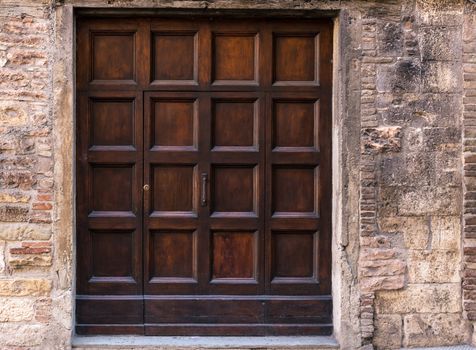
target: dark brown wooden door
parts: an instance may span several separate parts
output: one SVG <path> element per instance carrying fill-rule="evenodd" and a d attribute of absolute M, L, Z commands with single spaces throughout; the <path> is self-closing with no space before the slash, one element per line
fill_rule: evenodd
<path fill-rule="evenodd" d="M 78 259 L 77 298 L 77 332 L 87 334 L 203 335 L 331 334 L 332 330 L 331 269 L 331 61 L 332 25 L 330 20 L 226 19 L 197 17 L 192 19 L 168 18 L 102 19 L 85 18 L 78 21 L 77 81 L 77 252 Z"/>

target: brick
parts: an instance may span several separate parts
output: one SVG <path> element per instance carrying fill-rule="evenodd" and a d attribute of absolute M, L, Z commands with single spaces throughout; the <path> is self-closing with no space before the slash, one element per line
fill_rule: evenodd
<path fill-rule="evenodd" d="M 10 254 L 24 255 L 27 254 L 46 254 L 51 252 L 51 243 L 49 242 L 22 242 L 21 247 L 11 248 L 10 249 Z"/>
<path fill-rule="evenodd" d="M 50 203 L 39 203 L 37 202 L 32 204 L 32 209 L 35 210 L 51 210 L 52 208 L 52 204 Z"/>

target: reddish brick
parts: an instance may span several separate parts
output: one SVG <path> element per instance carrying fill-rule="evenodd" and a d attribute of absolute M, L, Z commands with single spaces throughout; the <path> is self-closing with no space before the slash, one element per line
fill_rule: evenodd
<path fill-rule="evenodd" d="M 37 196 L 37 200 L 40 201 L 52 201 L 53 199 L 53 195 L 50 193 L 39 193 Z"/>
<path fill-rule="evenodd" d="M 52 204 L 50 203 L 46 203 L 42 202 L 44 203 L 33 203 L 32 205 L 32 209 L 35 210 L 51 210 L 52 208 Z"/>

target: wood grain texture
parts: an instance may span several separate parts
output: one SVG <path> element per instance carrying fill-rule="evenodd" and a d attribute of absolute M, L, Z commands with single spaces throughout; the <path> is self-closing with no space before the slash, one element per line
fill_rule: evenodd
<path fill-rule="evenodd" d="M 77 332 L 81 334 L 214 335 L 307 335 L 332 333 L 331 264 L 331 200 L 332 180 L 331 161 L 332 23 L 328 20 L 245 18 L 178 17 L 163 18 L 81 18 L 78 23 L 77 74 L 77 253 L 78 257 L 77 290 Z"/>

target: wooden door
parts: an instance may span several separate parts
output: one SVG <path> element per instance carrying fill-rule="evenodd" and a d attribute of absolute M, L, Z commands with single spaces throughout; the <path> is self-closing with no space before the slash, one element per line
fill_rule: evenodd
<path fill-rule="evenodd" d="M 78 29 L 78 118 L 77 177 L 78 263 L 77 332 L 89 334 L 204 335 L 330 334 L 332 330 L 330 284 L 331 258 L 331 22 L 327 20 L 226 19 L 197 17 L 191 20 L 186 18 L 80 19 Z"/>

